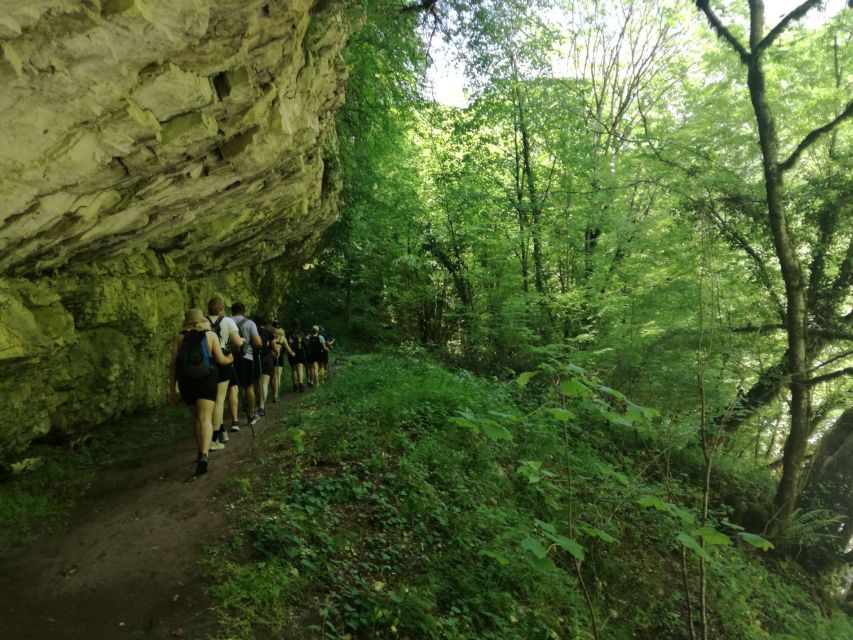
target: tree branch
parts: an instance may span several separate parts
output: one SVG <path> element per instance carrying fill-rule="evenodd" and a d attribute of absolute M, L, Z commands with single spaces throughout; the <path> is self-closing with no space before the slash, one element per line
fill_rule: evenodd
<path fill-rule="evenodd" d="M 722 23 L 720 19 L 714 12 L 709 5 L 709 0 L 695 0 L 696 6 L 704 13 L 710 24 L 718 36 L 726 40 L 735 50 L 739 55 L 742 62 L 746 64 L 750 59 L 750 54 L 742 44 L 737 39 Z"/>
<path fill-rule="evenodd" d="M 800 19 L 810 10 L 819 4 L 821 0 L 806 0 L 783 18 L 759 43 L 753 50 L 753 54 L 756 55 L 769 46 L 788 26 L 792 22 Z"/>
<path fill-rule="evenodd" d="M 782 324 L 771 324 L 767 325 L 756 326 L 748 325 L 744 327 L 734 327 L 729 330 L 735 333 L 762 333 L 768 331 L 779 331 L 786 330 L 786 325 Z M 845 333 L 841 331 L 816 328 L 809 328 L 807 333 L 827 339 L 844 340 L 853 341 L 853 334 Z"/>
<path fill-rule="evenodd" d="M 807 381 L 807 384 L 813 385 L 831 380 L 840 377 L 853 374 L 853 367 L 849 367 L 839 370 L 813 378 Z"/>
<path fill-rule="evenodd" d="M 813 130 L 800 142 L 788 159 L 778 165 L 779 170 L 783 172 L 792 168 L 802 153 L 822 136 L 831 131 L 845 120 L 853 115 L 853 100 L 846 105 L 846 107 L 835 119 L 823 126 Z"/>

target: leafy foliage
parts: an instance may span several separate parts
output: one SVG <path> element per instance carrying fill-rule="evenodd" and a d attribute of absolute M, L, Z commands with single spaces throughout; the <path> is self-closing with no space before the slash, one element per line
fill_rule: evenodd
<path fill-rule="evenodd" d="M 807 631 L 816 639 L 851 631 L 842 618 L 823 619 L 816 605 L 788 579 L 797 571 L 763 559 L 737 527 L 724 518 L 724 505 L 714 509 L 717 527 L 698 527 L 690 509 L 658 497 L 663 461 L 647 462 L 663 442 L 654 412 L 629 411 L 629 401 L 597 390 L 594 378 L 573 365 L 547 362 L 522 390 L 516 382 L 487 382 L 462 371 L 450 374 L 422 356 L 386 354 L 351 358 L 351 366 L 306 400 L 288 418 L 284 429 L 264 444 L 269 454 L 237 506 L 248 541 L 211 561 L 216 600 L 223 603 L 223 638 L 252 638 L 258 633 L 320 637 L 522 638 L 585 635 L 590 627 L 590 614 L 583 595 L 582 578 L 605 638 L 682 637 L 680 573 L 674 560 L 680 543 L 710 557 L 712 628 L 719 637 L 746 638 L 794 637 Z M 560 384 L 566 378 L 591 391 L 587 396 L 564 397 Z M 686 504 L 693 500 L 690 485 L 677 482 L 675 496 Z M 490 437 L 483 424 L 503 427 L 512 437 Z M 574 417 L 546 411 L 564 402 Z M 621 415 L 631 426 L 619 425 L 612 416 Z"/>

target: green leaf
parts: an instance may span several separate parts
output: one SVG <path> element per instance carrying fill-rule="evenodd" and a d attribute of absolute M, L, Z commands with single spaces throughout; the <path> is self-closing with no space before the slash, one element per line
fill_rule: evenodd
<path fill-rule="evenodd" d="M 493 559 L 497 561 L 500 565 L 505 566 L 509 564 L 509 560 L 504 556 L 497 552 L 489 550 L 480 550 L 477 555 L 488 557 Z"/>
<path fill-rule="evenodd" d="M 546 411 L 547 412 L 557 419 L 563 421 L 571 421 L 576 419 L 576 415 L 570 411 L 560 408 L 547 408 Z"/>
<path fill-rule="evenodd" d="M 723 545 L 725 546 L 733 544 L 730 538 L 726 535 L 709 526 L 705 526 L 691 531 L 690 534 L 695 537 L 700 537 L 709 545 Z"/>
<path fill-rule="evenodd" d="M 597 390 L 610 396 L 622 401 L 626 401 L 626 396 L 622 393 L 617 390 L 611 388 L 603 385 L 596 386 Z"/>
<path fill-rule="evenodd" d="M 599 529 L 585 523 L 578 523 L 577 528 L 588 535 L 598 538 L 607 543 L 619 543 L 618 539 Z"/>
<path fill-rule="evenodd" d="M 699 557 L 709 561 L 711 560 L 710 556 L 707 553 L 699 544 L 695 539 L 685 532 L 679 532 L 676 536 L 676 538 L 682 545 L 695 553 Z"/>
<path fill-rule="evenodd" d="M 531 553 L 537 558 L 542 559 L 547 558 L 547 549 L 539 541 L 531 537 L 526 537 L 521 544 L 521 548 Z"/>
<path fill-rule="evenodd" d="M 745 531 L 744 527 L 741 526 L 724 519 L 723 518 L 722 523 L 723 525 L 736 531 Z"/>
<path fill-rule="evenodd" d="M 592 394 L 591 390 L 578 380 L 573 378 L 570 378 L 562 381 L 561 386 L 563 392 L 566 396 L 571 397 L 589 398 Z"/>
<path fill-rule="evenodd" d="M 469 429 L 472 433 L 476 434 L 480 434 L 480 429 L 476 423 L 469 419 L 459 416 L 449 417 L 448 420 L 451 423 Z"/>
<path fill-rule="evenodd" d="M 694 515 L 688 511 L 681 508 L 676 505 L 672 505 L 671 503 L 667 503 L 671 510 L 671 512 L 681 520 L 683 524 L 687 525 L 691 525 L 695 524 L 696 520 Z"/>
<path fill-rule="evenodd" d="M 492 421 L 484 421 L 481 426 L 484 434 L 490 439 L 494 441 L 512 441 L 512 435 L 505 427 L 498 425 Z"/>
<path fill-rule="evenodd" d="M 535 524 L 539 526 L 542 530 L 548 533 L 556 534 L 556 528 L 553 524 L 539 520 L 540 519 L 534 519 Z"/>
<path fill-rule="evenodd" d="M 544 475 L 541 471 L 542 462 L 538 461 L 526 460 L 528 461 L 523 461 L 516 471 L 518 475 L 527 478 L 529 484 L 535 484 L 541 481 Z"/>
<path fill-rule="evenodd" d="M 774 546 L 771 542 L 756 534 L 745 532 L 738 532 L 738 535 L 745 541 L 751 545 L 766 552 L 774 548 Z"/>
<path fill-rule="evenodd" d="M 548 557 L 540 558 L 537 557 L 533 559 L 533 563 L 536 568 L 546 573 L 552 573 L 557 572 L 558 568 L 552 559 Z"/>
<path fill-rule="evenodd" d="M 671 507 L 670 503 L 666 503 L 656 496 L 650 495 L 642 495 L 637 500 L 638 505 L 645 508 L 653 508 L 656 510 L 668 513 L 672 513 Z"/>
<path fill-rule="evenodd" d="M 524 388 L 529 381 L 535 376 L 539 375 L 540 371 L 530 371 L 521 373 L 516 380 L 516 382 L 520 388 Z"/>
<path fill-rule="evenodd" d="M 578 560 L 583 561 L 585 557 L 584 548 L 575 541 L 566 537 L 556 534 L 547 534 L 549 538 L 555 542 L 558 546 Z"/>

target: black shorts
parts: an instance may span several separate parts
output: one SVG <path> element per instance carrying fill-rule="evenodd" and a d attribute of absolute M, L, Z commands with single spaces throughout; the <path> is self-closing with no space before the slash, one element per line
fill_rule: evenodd
<path fill-rule="evenodd" d="M 233 364 L 221 365 L 217 364 L 217 379 L 218 383 L 229 381 L 229 387 L 238 385 L 237 379 Z"/>
<path fill-rule="evenodd" d="M 284 367 L 285 363 L 285 351 L 282 349 L 278 356 L 275 357 L 274 367 Z"/>
<path fill-rule="evenodd" d="M 210 374 L 203 378 L 191 380 L 180 376 L 178 378 L 178 386 L 181 397 L 187 405 L 195 405 L 198 399 L 215 401 L 217 394 L 217 376 L 216 371 L 211 371 Z"/>
<path fill-rule="evenodd" d="M 235 361 L 234 366 L 238 383 L 241 388 L 245 388 L 257 381 L 258 377 L 256 369 L 252 360 L 242 357 Z"/>
<path fill-rule="evenodd" d="M 328 351 L 324 349 L 320 357 L 320 361 L 318 361 L 322 364 L 327 364 L 329 360 L 329 356 Z"/>
<path fill-rule="evenodd" d="M 275 360 L 274 356 L 271 354 L 261 357 L 261 368 L 263 375 L 271 376 L 274 372 Z"/>
<path fill-rule="evenodd" d="M 288 360 L 289 364 L 292 368 L 299 364 L 303 365 L 307 364 L 304 355 L 300 354 L 298 351 L 296 356 L 292 356 L 288 355 Z"/>

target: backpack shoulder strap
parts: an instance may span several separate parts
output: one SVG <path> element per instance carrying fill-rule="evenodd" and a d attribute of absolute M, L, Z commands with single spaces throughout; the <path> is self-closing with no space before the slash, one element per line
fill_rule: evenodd
<path fill-rule="evenodd" d="M 224 316 L 219 315 L 215 322 L 211 323 L 211 330 L 219 336 L 219 329 L 223 320 Z M 210 322 L 210 318 L 208 315 L 208 319 Z"/>

